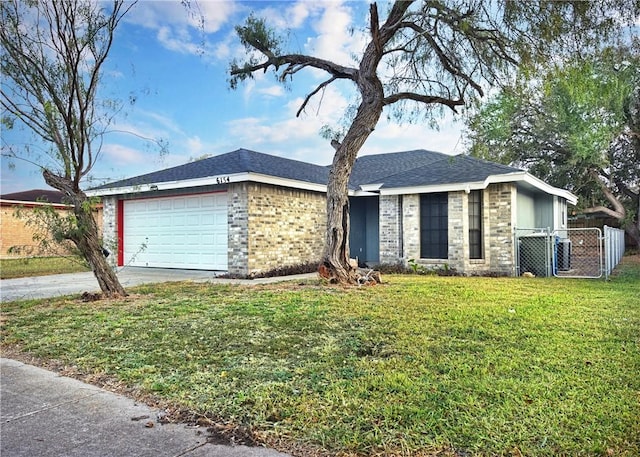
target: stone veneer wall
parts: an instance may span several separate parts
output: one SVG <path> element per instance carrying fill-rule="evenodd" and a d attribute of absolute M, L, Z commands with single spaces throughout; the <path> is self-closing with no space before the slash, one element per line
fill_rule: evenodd
<path fill-rule="evenodd" d="M 307 191 L 257 183 L 243 183 L 238 186 L 231 186 L 229 198 L 230 223 L 229 228 L 229 274 L 249 275 L 282 267 L 297 265 L 302 263 L 319 261 L 322 255 L 326 228 L 326 199 L 323 193 Z M 241 187 L 243 192 L 236 191 L 236 187 Z M 240 200 L 247 201 L 245 206 Z M 247 223 L 243 224 L 245 217 Z"/>

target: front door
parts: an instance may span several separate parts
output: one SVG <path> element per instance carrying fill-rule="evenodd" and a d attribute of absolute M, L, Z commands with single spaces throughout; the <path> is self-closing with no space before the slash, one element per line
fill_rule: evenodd
<path fill-rule="evenodd" d="M 350 197 L 350 223 L 351 225 L 349 243 L 350 243 L 350 254 L 352 258 L 357 258 L 360 263 L 366 263 L 370 265 L 379 263 L 379 199 L 376 195 L 366 197 Z"/>

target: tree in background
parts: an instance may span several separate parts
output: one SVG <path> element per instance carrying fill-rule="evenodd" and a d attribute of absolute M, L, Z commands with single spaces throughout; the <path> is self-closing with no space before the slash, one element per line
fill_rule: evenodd
<path fill-rule="evenodd" d="M 322 261 L 334 280 L 344 283 L 354 282 L 355 274 L 349 262 L 349 216 L 348 183 L 358 152 L 376 126 L 386 107 L 397 120 L 436 119 L 445 108 L 455 112 L 475 98 L 484 95 L 484 85 L 492 86 L 508 80 L 514 66 L 522 62 L 541 64 L 556 56 L 597 45 L 612 33 L 619 33 L 621 20 L 635 20 L 638 5 L 608 0 L 589 2 L 561 2 L 557 1 L 521 2 L 474 0 L 451 1 L 396 1 L 391 4 L 385 19 L 381 21 L 378 6 L 374 3 L 370 5 L 366 46 L 352 67 L 313 56 L 286 52 L 284 39 L 277 35 L 266 20 L 251 15 L 244 25 L 235 28 L 247 53 L 247 60 L 231 62 L 230 85 L 233 89 L 256 72 L 272 71 L 280 83 L 285 83 L 304 69 L 322 70 L 328 78 L 308 94 L 298 111 L 298 115 L 304 110 L 311 97 L 321 93 L 329 85 L 341 80 L 351 81 L 359 98 L 349 113 L 346 131 L 331 138 L 335 153 L 327 187 L 327 226 L 325 248 Z"/>
<path fill-rule="evenodd" d="M 554 185 L 570 190 L 579 196 L 579 210 L 586 213 L 603 213 L 617 220 L 640 248 L 639 204 L 640 166 L 640 85 L 638 41 L 629 46 L 605 49 L 589 57 L 581 56 L 572 61 L 552 67 L 541 77 L 527 78 L 525 74 L 518 84 L 503 89 L 477 112 L 469 121 L 471 155 L 523 168 Z"/>
<path fill-rule="evenodd" d="M 39 161 L 46 184 L 64 193 L 66 202 L 73 208 L 67 225 L 58 226 L 54 238 L 71 240 L 91 267 L 104 295 L 109 296 L 125 295 L 125 291 L 104 257 L 97 226 L 91 210 L 92 203 L 81 188 L 81 182 L 89 173 L 99 158 L 103 135 L 117 109 L 113 101 L 102 101 L 98 98 L 103 66 L 112 46 L 115 30 L 123 17 L 136 3 L 114 0 L 110 3 L 90 0 L 62 0 L 58 1 L 36 0 L 5 0 L 0 3 L 2 25 L 0 29 L 1 67 L 4 78 L 1 91 L 2 121 L 6 129 L 23 124 L 50 147 L 46 153 L 50 161 Z M 12 157 L 29 156 L 29 148 L 19 150 L 3 145 L 3 153 Z"/>

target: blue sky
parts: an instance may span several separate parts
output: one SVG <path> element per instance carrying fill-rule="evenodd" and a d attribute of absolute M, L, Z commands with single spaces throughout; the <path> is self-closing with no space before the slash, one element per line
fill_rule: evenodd
<path fill-rule="evenodd" d="M 353 87 L 347 84 L 328 88 L 322 97 L 316 96 L 301 116 L 294 117 L 305 96 L 327 77 L 317 70 L 298 73 L 287 89 L 277 83 L 270 74 L 262 75 L 232 91 L 227 84 L 229 62 L 235 57 L 242 57 L 244 52 L 234 32 L 234 26 L 242 23 L 251 11 L 270 19 L 277 29 L 287 33 L 290 51 L 314 55 L 353 66 L 351 56 L 362 51 L 366 38 L 357 30 L 364 30 L 367 20 L 368 3 L 364 1 L 253 1 L 201 0 L 197 5 L 204 18 L 204 33 L 198 26 L 197 9 L 187 10 L 177 1 L 157 1 L 141 0 L 126 17 L 118 30 L 103 79 L 102 96 L 126 101 L 133 95 L 137 103 L 125 107 L 112 126 L 113 130 L 126 133 L 111 133 L 105 137 L 100 160 L 85 187 L 178 165 L 206 155 L 216 155 L 242 148 L 324 165 L 331 164 L 334 150 L 318 133 L 324 124 L 336 125 L 353 96 Z M 449 115 L 439 123 L 439 132 L 422 123 L 398 125 L 383 118 L 359 155 L 424 148 L 450 154 L 464 153 L 461 122 L 453 122 Z M 9 161 L 2 157 L 1 193 L 47 187 L 37 167 L 22 160 Z M 2 133 L 4 144 L 35 144 L 31 135 L 17 130 Z M 139 140 L 140 136 L 168 142 L 168 154 L 163 154 L 151 143 Z"/>

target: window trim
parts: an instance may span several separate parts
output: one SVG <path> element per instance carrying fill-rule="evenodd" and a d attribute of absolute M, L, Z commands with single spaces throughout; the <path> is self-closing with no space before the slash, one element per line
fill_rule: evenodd
<path fill-rule="evenodd" d="M 484 260 L 484 237 L 483 216 L 483 199 L 484 195 L 482 190 L 469 191 L 468 198 L 468 226 L 469 248 L 469 260 Z"/>
<path fill-rule="evenodd" d="M 449 230 L 448 226 L 449 218 L 449 205 L 447 192 L 420 194 L 420 258 L 432 260 L 445 261 L 449 259 Z M 438 240 L 438 243 L 431 242 L 426 244 L 427 237 Z M 430 223 L 426 228 L 425 223 L 427 216 Z M 431 217 L 426 213 L 432 213 L 435 212 L 436 216 Z"/>

